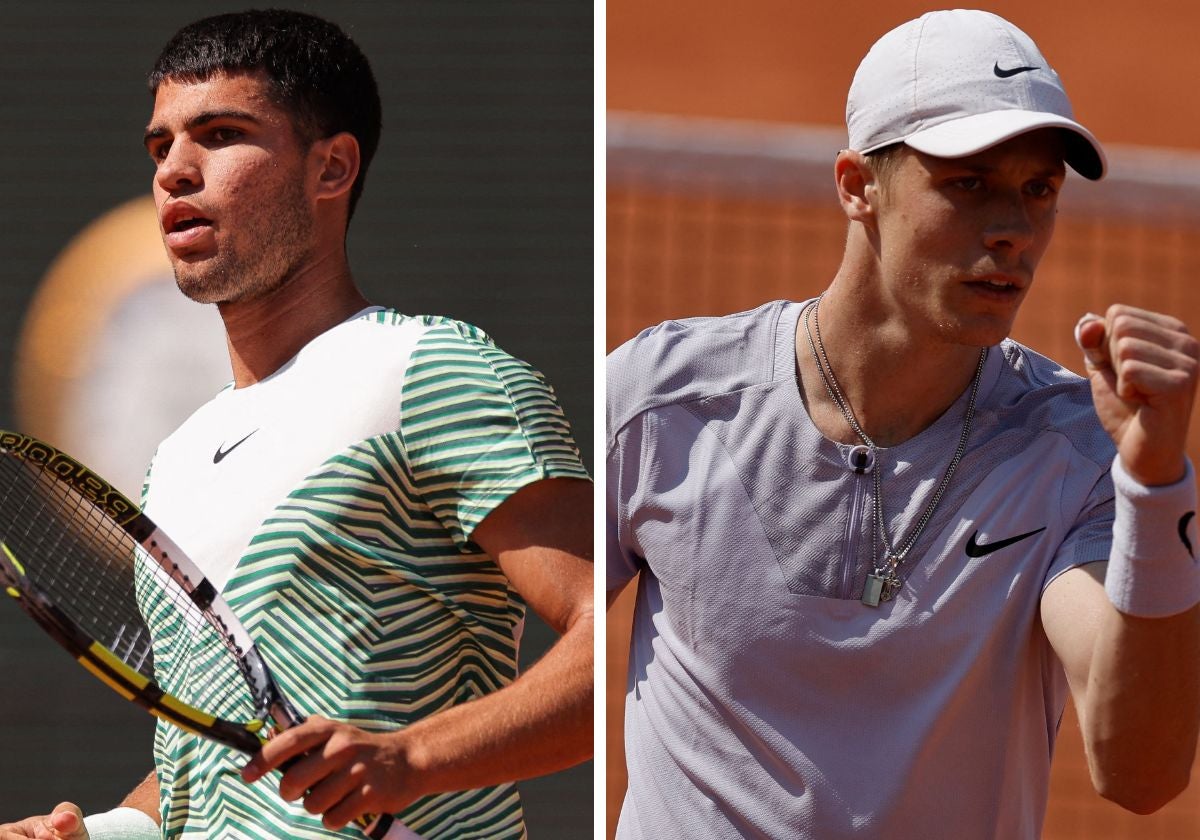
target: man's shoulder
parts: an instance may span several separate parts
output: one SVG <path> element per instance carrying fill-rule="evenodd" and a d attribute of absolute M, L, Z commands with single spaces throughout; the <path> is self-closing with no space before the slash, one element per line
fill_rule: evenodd
<path fill-rule="evenodd" d="M 988 403 L 1003 416 L 1005 424 L 1036 428 L 1049 433 L 1058 433 L 1068 438 L 1080 454 L 1106 470 L 1115 453 L 1114 445 L 1096 415 L 1089 381 L 1050 358 L 1018 342 L 1008 339 L 1001 343 L 1004 373 Z"/>
<path fill-rule="evenodd" d="M 360 327 L 358 334 L 379 341 L 391 341 L 407 335 L 413 335 L 429 340 L 436 339 L 448 342 L 457 342 L 495 346 L 493 341 L 486 331 L 472 324 L 444 315 L 410 315 L 391 308 L 372 308 L 353 320 L 354 325 Z"/>
<path fill-rule="evenodd" d="M 366 313 L 350 324 L 343 341 L 325 352 L 330 359 L 357 364 L 370 369 L 366 375 L 378 379 L 382 388 L 389 382 L 396 386 L 436 375 L 441 381 L 488 371 L 502 378 L 511 372 L 525 371 L 539 379 L 542 375 L 527 362 L 505 351 L 485 329 L 465 321 L 444 315 L 410 315 L 391 309 L 379 308 Z"/>
<path fill-rule="evenodd" d="M 778 353 L 786 351 L 789 356 L 794 352 L 794 341 L 790 331 L 781 328 L 781 321 L 799 305 L 785 301 L 775 301 L 747 311 L 723 316 L 697 317 L 666 321 L 645 330 L 610 353 L 606 366 L 608 428 L 613 435 L 633 417 L 646 410 L 738 390 L 771 381 L 775 375 Z"/>

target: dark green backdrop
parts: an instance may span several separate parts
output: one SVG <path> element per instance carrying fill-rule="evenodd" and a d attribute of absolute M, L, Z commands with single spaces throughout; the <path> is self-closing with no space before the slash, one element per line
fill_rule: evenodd
<path fill-rule="evenodd" d="M 384 103 L 384 133 L 350 236 L 351 266 L 369 298 L 411 313 L 444 313 L 483 326 L 504 348 L 538 366 L 556 388 L 588 464 L 592 467 L 592 3 L 536 0 L 436 0 L 397 2 L 297 2 L 290 6 L 333 18 L 357 40 L 373 63 Z M 199 16 L 249 7 L 232 3 L 93 2 L 6 3 L 0 19 L 0 361 L 0 429 L 14 426 L 11 364 L 17 330 L 37 282 L 68 239 L 107 209 L 149 191 L 152 168 L 141 146 L 141 133 L 151 110 L 143 79 L 160 48 L 178 27 Z M 110 696 L 9 605 L 0 604 L 0 821 L 43 811 L 67 797 L 94 811 L 110 807 L 150 769 L 151 718 Z M 566 773 L 523 784 L 531 838 L 592 837 L 592 767 L 589 763 Z M 526 663 L 541 653 L 551 636 L 534 620 L 523 645 Z"/>

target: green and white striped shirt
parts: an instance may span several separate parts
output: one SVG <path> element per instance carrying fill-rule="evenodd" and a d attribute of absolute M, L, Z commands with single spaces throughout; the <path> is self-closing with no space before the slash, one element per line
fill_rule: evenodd
<path fill-rule="evenodd" d="M 548 477 L 588 477 L 553 394 L 538 372 L 500 350 L 475 327 L 441 317 L 412 317 L 373 307 L 319 336 L 274 375 L 244 389 L 225 388 L 160 446 L 147 479 L 146 511 L 206 572 L 254 637 L 282 689 L 305 715 L 319 714 L 374 731 L 388 731 L 503 687 L 514 679 L 525 606 L 494 561 L 470 541 L 474 527 L 520 487 Z M 247 786 L 237 775 L 245 756 L 160 722 L 154 742 L 165 837 L 321 838 L 358 836 L 354 828 L 331 833 L 297 803 L 286 803 L 277 795 L 278 773 Z M 519 838 L 525 835 L 519 798 L 512 784 L 421 798 L 397 816 L 427 838 Z M 168 689 L 198 704 L 212 676 L 169 626 L 154 627 L 156 663 L 171 675 Z M 153 627 L 153 603 L 143 605 Z M 190 671 L 170 667 L 190 660 Z"/>

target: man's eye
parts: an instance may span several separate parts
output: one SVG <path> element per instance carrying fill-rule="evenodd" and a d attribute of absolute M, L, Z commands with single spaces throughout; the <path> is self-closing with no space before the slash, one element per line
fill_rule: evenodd
<path fill-rule="evenodd" d="M 233 141 L 240 137 L 243 133 L 238 130 L 233 128 L 218 128 L 213 131 L 211 136 L 216 142 L 225 143 Z"/>
<path fill-rule="evenodd" d="M 1028 193 L 1036 198 L 1046 198 L 1052 195 L 1055 191 L 1053 185 L 1048 182 L 1034 182 L 1027 186 Z"/>
<path fill-rule="evenodd" d="M 972 192 L 977 191 L 983 187 L 983 181 L 980 177 L 971 176 L 957 179 L 955 183 L 961 189 Z"/>
<path fill-rule="evenodd" d="M 170 149 L 170 143 L 162 143 L 152 146 L 150 149 L 150 156 L 154 162 L 159 163 L 166 159 Z"/>

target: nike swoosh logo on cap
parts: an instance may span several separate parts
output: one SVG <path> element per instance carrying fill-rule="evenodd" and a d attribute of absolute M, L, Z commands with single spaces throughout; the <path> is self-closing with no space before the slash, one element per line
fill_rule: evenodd
<path fill-rule="evenodd" d="M 968 556 L 974 558 L 982 557 L 1035 535 L 1045 530 L 1045 525 L 1041 528 L 1012 537 L 983 545 L 977 544 L 978 529 L 972 534 L 965 549 Z"/>
<path fill-rule="evenodd" d="M 256 429 L 232 445 L 227 449 L 223 449 L 220 444 L 217 450 L 213 457 L 213 463 L 218 464 L 228 455 L 259 430 Z"/>
<path fill-rule="evenodd" d="M 1032 66 L 1021 66 L 1009 69 L 1001 68 L 997 61 L 994 66 L 994 73 L 997 77 L 1004 78 L 1008 78 L 1024 72 L 1028 72 L 1040 69 L 1040 67 Z"/>
<path fill-rule="evenodd" d="M 1190 521 L 1195 515 L 1195 511 L 1189 511 L 1182 516 L 1178 524 L 1178 532 L 1180 537 L 1190 556 L 1195 557 L 1193 547 L 1187 532 Z"/>

